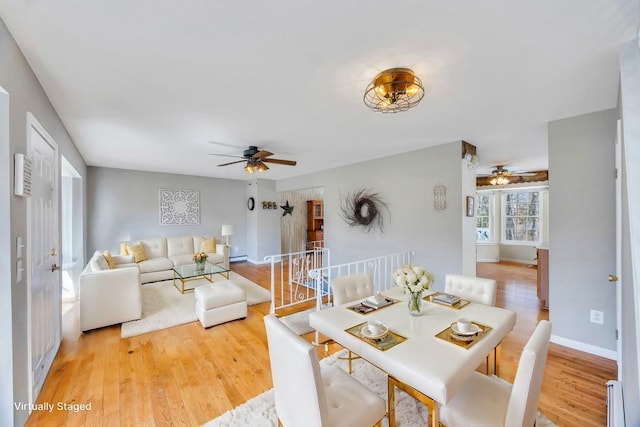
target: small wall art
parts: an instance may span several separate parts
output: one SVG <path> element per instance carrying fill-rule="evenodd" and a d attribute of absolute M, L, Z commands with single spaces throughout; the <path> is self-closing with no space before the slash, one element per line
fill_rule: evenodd
<path fill-rule="evenodd" d="M 198 190 L 185 190 L 159 189 L 159 217 L 161 225 L 200 225 L 200 199 Z"/>
<path fill-rule="evenodd" d="M 341 216 L 350 227 L 362 227 L 365 231 L 370 232 L 377 228 L 383 233 L 385 221 L 389 216 L 388 204 L 384 202 L 379 194 L 367 189 L 361 189 L 345 196 L 340 207 L 341 211 Z"/>

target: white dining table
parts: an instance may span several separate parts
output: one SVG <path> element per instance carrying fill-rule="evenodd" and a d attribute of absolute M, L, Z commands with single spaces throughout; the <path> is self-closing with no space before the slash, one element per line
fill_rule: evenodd
<path fill-rule="evenodd" d="M 471 303 L 458 309 L 422 300 L 421 316 L 414 316 L 409 313 L 405 296 L 398 287 L 383 292 L 384 295 L 401 301 L 366 314 L 361 314 L 349 309 L 355 302 L 313 312 L 309 316 L 310 326 L 384 371 L 389 375 L 389 410 L 390 426 L 395 425 L 393 394 L 394 385 L 417 397 L 421 393 L 426 399 L 419 398 L 429 406 L 431 425 L 438 426 L 437 403 L 443 404 L 449 401 L 475 370 L 500 344 L 503 339 L 514 327 L 516 320 L 516 313 L 505 309 L 476 303 Z M 364 340 L 349 333 L 347 329 L 372 319 L 379 320 L 388 326 L 389 330 L 406 338 L 406 340 L 384 351 L 377 348 Z M 491 328 L 491 330 L 469 348 L 465 348 L 437 337 L 438 334 L 462 317 Z"/>

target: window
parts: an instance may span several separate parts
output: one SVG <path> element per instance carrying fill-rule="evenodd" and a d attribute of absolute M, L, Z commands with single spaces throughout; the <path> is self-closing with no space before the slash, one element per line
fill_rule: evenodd
<path fill-rule="evenodd" d="M 541 233 L 541 201 L 540 192 L 536 191 L 528 191 L 526 192 L 514 192 L 504 193 L 502 197 L 503 215 L 503 241 L 510 243 L 535 243 L 540 241 Z"/>
<path fill-rule="evenodd" d="M 477 193 L 476 200 L 476 222 L 477 240 L 478 242 L 487 243 L 493 241 L 493 233 L 492 229 L 493 227 L 492 218 L 493 194 L 487 193 Z"/>

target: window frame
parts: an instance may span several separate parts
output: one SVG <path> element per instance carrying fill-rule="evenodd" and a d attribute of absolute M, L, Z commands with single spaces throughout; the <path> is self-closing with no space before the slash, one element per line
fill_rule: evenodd
<path fill-rule="evenodd" d="M 476 205 L 475 214 L 476 230 L 477 230 L 477 220 L 479 216 L 477 211 L 480 205 L 478 200 L 478 196 L 485 196 L 485 195 L 489 197 L 489 240 L 477 240 L 477 231 L 476 233 L 476 245 L 493 245 L 497 243 L 496 238 L 495 204 L 496 192 L 493 190 L 485 190 L 483 191 L 476 191 Z"/>
<path fill-rule="evenodd" d="M 512 189 L 514 190 L 502 191 L 501 194 L 501 227 L 500 244 L 518 246 L 537 246 L 541 244 L 543 239 L 543 202 L 543 191 L 540 189 Z M 538 193 L 538 213 L 537 217 L 538 221 L 538 240 L 534 241 L 524 240 L 507 240 L 506 236 L 507 214 L 506 216 L 507 202 L 506 200 L 508 195 L 519 193 Z"/>

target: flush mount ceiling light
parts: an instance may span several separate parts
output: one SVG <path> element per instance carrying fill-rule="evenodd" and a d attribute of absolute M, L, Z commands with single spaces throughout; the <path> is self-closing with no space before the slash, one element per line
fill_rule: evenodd
<path fill-rule="evenodd" d="M 368 86 L 364 95 L 364 102 L 371 110 L 386 113 L 395 113 L 407 110 L 417 105 L 423 97 L 425 92 L 421 81 L 410 68 L 392 68 L 380 72 Z"/>

